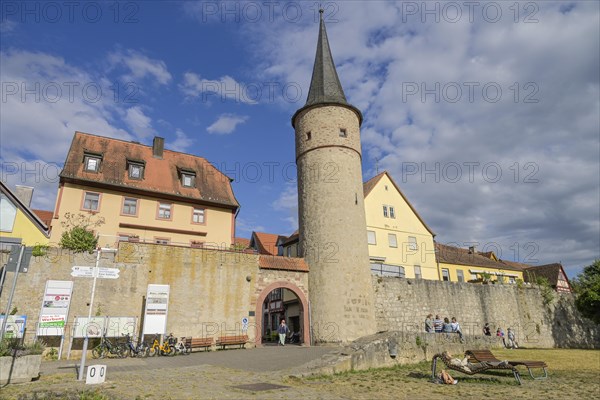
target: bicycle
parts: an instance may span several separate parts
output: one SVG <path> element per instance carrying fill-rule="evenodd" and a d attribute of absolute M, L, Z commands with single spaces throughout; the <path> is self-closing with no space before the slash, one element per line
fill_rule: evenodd
<path fill-rule="evenodd" d="M 191 348 L 185 346 L 185 337 L 181 337 L 181 338 L 174 346 L 175 354 L 179 354 L 188 355 L 191 353 Z"/>
<path fill-rule="evenodd" d="M 161 346 L 158 334 L 155 334 L 153 340 L 152 344 L 149 349 L 149 356 L 155 356 L 159 355 L 168 356 L 174 356 L 176 352 L 175 351 L 173 340 L 177 340 L 170 334 Z"/>
<path fill-rule="evenodd" d="M 136 346 L 132 340 L 128 332 L 125 336 L 126 340 L 125 346 L 126 350 L 126 356 L 145 358 L 149 355 L 149 346 L 143 341 L 139 341 Z"/>
<path fill-rule="evenodd" d="M 113 344 L 104 334 L 101 339 L 101 343 L 92 350 L 92 354 L 93 358 L 104 358 L 108 355 L 115 355 L 120 358 L 124 358 L 126 355 L 126 347 L 118 343 Z"/>

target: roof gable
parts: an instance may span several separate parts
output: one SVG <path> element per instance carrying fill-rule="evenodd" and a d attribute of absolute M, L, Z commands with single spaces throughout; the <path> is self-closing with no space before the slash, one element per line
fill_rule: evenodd
<path fill-rule="evenodd" d="M 523 269 L 500 262 L 496 261 L 477 252 L 473 253 L 466 249 L 442 244 L 435 242 L 436 257 L 438 262 L 443 263 L 479 267 L 517 271 L 521 271 Z"/>
<path fill-rule="evenodd" d="M 369 180 L 363 184 L 363 191 L 365 199 L 371 194 L 376 187 L 383 185 L 388 181 L 393 187 L 407 205 L 412 212 L 420 222 L 423 226 L 432 236 L 437 235 L 432 230 L 425 222 L 401 190 L 388 172 L 384 171 Z"/>
<path fill-rule="evenodd" d="M 284 238 L 286 237 L 277 234 L 273 234 L 260 232 L 253 232 L 250 241 L 249 247 L 256 249 L 260 254 L 269 255 L 277 255 L 278 251 L 277 243 L 280 238 Z"/>
<path fill-rule="evenodd" d="M 49 229 L 47 225 L 28 207 L 22 202 L 19 199 L 4 183 L 5 182 L 0 181 L 0 192 L 6 196 L 7 198 L 15 207 L 23 212 L 30 222 L 35 225 L 38 230 L 47 237 L 49 237 Z"/>

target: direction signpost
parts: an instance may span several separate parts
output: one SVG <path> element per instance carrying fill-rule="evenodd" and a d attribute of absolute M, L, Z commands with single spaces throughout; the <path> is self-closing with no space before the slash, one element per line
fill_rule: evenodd
<path fill-rule="evenodd" d="M 91 316 L 94 298 L 97 278 L 106 279 L 117 279 L 119 276 L 119 268 L 113 268 L 99 267 L 100 256 L 102 252 L 117 252 L 113 249 L 98 248 L 95 267 L 81 266 L 73 266 L 72 269 L 71 276 L 76 277 L 93 278 L 92 290 L 89 308 L 88 321 L 91 319 Z M 84 339 L 83 349 L 80 368 L 79 371 L 78 380 L 83 380 L 85 364 L 89 338 L 87 335 Z"/>

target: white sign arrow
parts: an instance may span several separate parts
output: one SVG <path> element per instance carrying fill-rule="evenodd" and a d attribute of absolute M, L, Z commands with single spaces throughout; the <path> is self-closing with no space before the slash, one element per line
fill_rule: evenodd
<path fill-rule="evenodd" d="M 80 277 L 93 278 L 94 276 L 94 267 L 80 266 L 73 266 L 72 269 L 71 276 L 76 277 Z"/>
<path fill-rule="evenodd" d="M 94 278 L 94 277 L 104 279 L 119 279 L 119 269 L 117 268 L 94 267 L 80 266 L 73 266 L 72 269 L 71 276 L 75 277 Z"/>
<path fill-rule="evenodd" d="M 119 277 L 119 269 L 117 268 L 109 268 L 101 267 L 99 268 L 98 269 L 98 278 L 111 279 L 118 279 Z"/>

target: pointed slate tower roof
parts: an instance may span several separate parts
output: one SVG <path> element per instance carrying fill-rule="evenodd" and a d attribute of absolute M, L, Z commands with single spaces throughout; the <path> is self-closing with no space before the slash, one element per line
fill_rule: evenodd
<path fill-rule="evenodd" d="M 330 48 L 323 16 L 323 8 L 320 11 L 320 22 L 319 33 L 311 83 L 306 104 L 293 115 L 292 120 L 292 125 L 295 126 L 295 119 L 299 113 L 309 108 L 325 105 L 338 105 L 349 108 L 355 112 L 359 119 L 359 123 L 362 123 L 362 114 L 358 109 L 347 102 L 345 95 L 336 70 Z"/>

